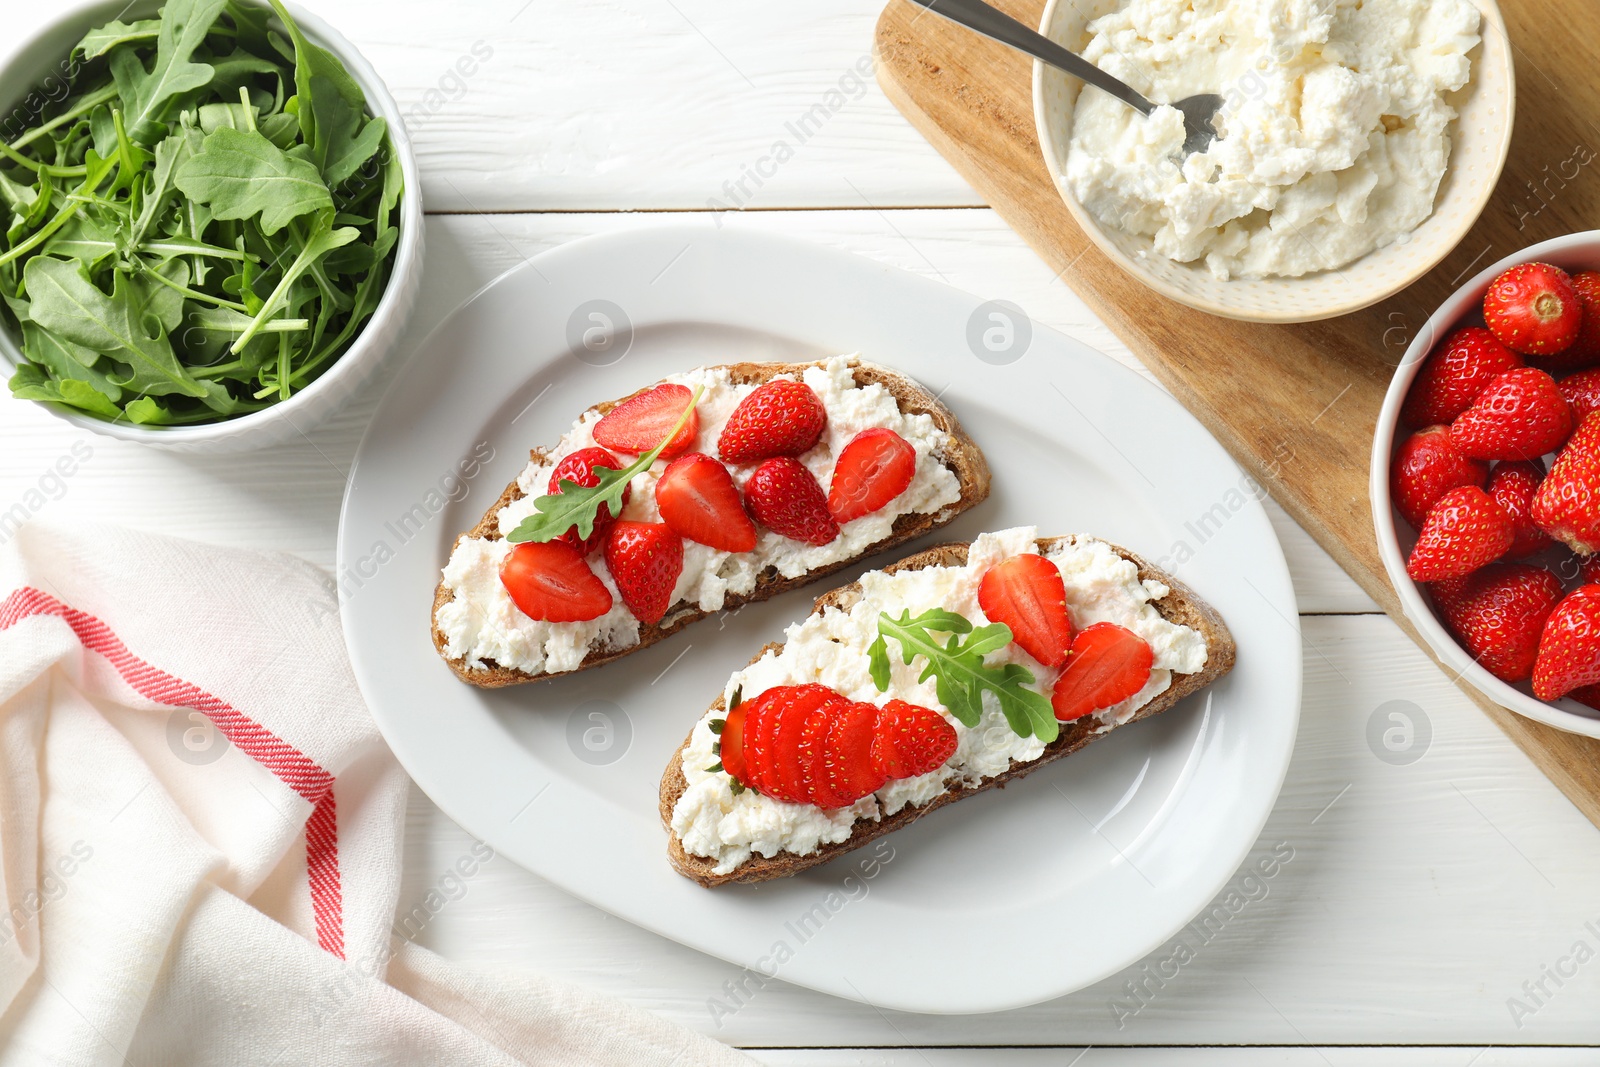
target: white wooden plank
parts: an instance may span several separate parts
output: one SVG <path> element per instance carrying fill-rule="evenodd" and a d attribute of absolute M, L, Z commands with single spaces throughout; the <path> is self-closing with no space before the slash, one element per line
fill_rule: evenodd
<path fill-rule="evenodd" d="M 981 199 L 890 105 L 872 78 L 872 32 L 882 0 L 815 0 L 802 4 L 737 4 L 719 0 L 476 0 L 444 6 L 412 0 L 322 0 L 309 6 L 352 41 L 379 71 L 406 117 L 424 173 L 425 201 L 431 209 L 461 211 L 654 208 L 705 209 L 714 203 L 763 207 L 981 204 Z M 7 53 L 61 9 L 57 4 L 7 4 L 0 18 L 0 53 Z"/>
<path fill-rule="evenodd" d="M 1589 1067 L 1596 1061 L 1593 1048 L 1500 1048 L 1478 1047 L 1391 1048 L 1299 1047 L 1124 1048 L 1104 1047 L 1005 1048 L 827 1049 L 752 1049 L 749 1054 L 759 1062 L 780 1067 L 1004 1067 L 1512 1067 Z"/>
<path fill-rule="evenodd" d="M 420 940 L 448 956 L 532 967 L 612 992 L 733 1044 L 771 1046 L 1302 1044 L 1444 1044 L 1468 1046 L 1600 1042 L 1600 962 L 1572 963 L 1578 941 L 1600 952 L 1600 912 L 1592 888 L 1600 882 L 1600 834 L 1383 616 L 1360 616 L 1304 619 L 1306 678 L 1304 712 L 1294 762 L 1257 852 L 1286 841 L 1295 853 L 1272 880 L 1237 887 L 1255 896 L 1163 984 L 1150 983 L 1142 1006 L 1125 988 L 1173 954 L 1168 949 L 1083 992 L 1027 1009 L 994 1015 L 941 1018 L 882 1012 L 775 982 L 727 1017 L 710 1009 L 739 971 L 596 911 L 502 860 L 492 863 L 425 930 Z M 411 806 L 402 900 L 419 899 L 470 842 L 419 794 Z M 1382 761 L 1366 740 L 1370 720 L 1397 699 L 1432 729 L 1423 757 L 1407 766 Z M 1577 969 L 1557 987 L 1544 968 Z M 929 930 L 929 936 L 970 936 L 970 932 Z M 1085 921 L 1080 917 L 1040 916 L 1040 921 Z M 1523 987 L 1543 980 L 1547 996 Z M 1513 997 L 1532 1010 L 1513 1014 Z"/>
<path fill-rule="evenodd" d="M 219 542 L 290 550 L 331 568 L 338 511 L 354 450 L 383 386 L 376 382 L 330 425 L 302 439 L 258 455 L 239 457 L 176 456 L 79 432 L 0 389 L 0 447 L 8 459 L 0 468 L 0 513 L 8 510 L 45 479 L 51 497 L 37 513 L 65 521 L 97 518 Z M 791 234 L 842 248 L 946 281 L 956 287 L 1013 301 L 1040 323 L 1055 327 L 1137 369 L 1133 356 L 991 211 L 967 210 L 754 212 L 728 224 Z M 542 215 L 432 217 L 429 221 L 426 290 L 410 333 L 420 339 L 465 297 L 525 258 L 574 238 L 662 221 L 682 222 L 685 215 L 556 214 Z M 1276 505 L 1268 505 L 1293 572 L 1302 611 L 1372 611 L 1375 606 Z M 91 459 L 63 486 L 49 480 L 47 470 L 80 438 L 94 450 Z M 711 228 L 708 217 L 690 216 L 687 223 Z"/>

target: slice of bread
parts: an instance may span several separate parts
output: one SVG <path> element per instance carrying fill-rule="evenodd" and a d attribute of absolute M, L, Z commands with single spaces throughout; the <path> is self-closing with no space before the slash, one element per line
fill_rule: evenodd
<path fill-rule="evenodd" d="M 940 459 L 956 476 L 960 486 L 960 499 L 932 514 L 904 514 L 895 521 L 890 535 L 851 557 L 793 578 L 784 578 L 773 568 L 760 575 L 749 595 L 727 597 L 723 610 L 728 611 L 796 589 L 875 554 L 916 539 L 953 521 L 958 515 L 986 499 L 990 491 L 990 474 L 984 455 L 950 411 L 936 397 L 912 379 L 871 363 L 856 361 L 850 365 L 857 386 L 880 384 L 894 397 L 902 413 L 929 415 L 936 426 L 950 437 L 950 447 Z M 437 625 L 438 610 L 453 600 L 455 593 L 441 580 L 431 608 L 430 623 L 434 645 L 454 673 L 464 681 L 482 688 L 496 688 L 535 681 L 600 666 L 648 647 L 712 613 L 686 606 L 672 611 L 657 624 L 640 626 L 639 643 L 626 648 L 593 648 L 575 671 L 533 674 L 485 660 L 483 668 L 472 668 L 464 658 L 451 658 L 447 651 L 447 638 Z M 820 361 L 812 363 L 739 363 L 726 367 L 734 384 L 759 384 L 786 373 L 797 377 L 810 367 L 824 365 Z M 466 538 L 498 539 L 504 536 L 496 519 L 502 508 L 525 495 L 514 480 L 472 529 L 459 536 L 455 544 Z M 628 397 L 594 406 L 601 414 L 655 386 L 655 382 Z M 536 448 L 529 453 L 532 462 L 541 462 L 548 453 Z"/>
<path fill-rule="evenodd" d="M 1063 726 L 1059 735 L 1036 760 L 1014 764 L 1006 771 L 975 786 L 956 785 L 923 805 L 910 805 L 878 821 L 858 820 L 850 837 L 804 856 L 783 851 L 769 858 L 756 853 L 730 873 L 715 874 L 716 861 L 688 853 L 671 827 L 673 810 L 688 785 L 680 764 L 693 730 L 669 762 L 660 786 L 659 812 L 668 833 L 668 859 L 679 873 L 708 888 L 733 882 L 754 883 L 785 877 L 830 861 L 960 799 L 1017 780 L 1039 768 L 1072 753 L 1112 731 L 1095 733 L 1096 720 L 1087 717 Z M 1167 596 L 1151 602 L 1165 620 L 1195 629 L 1205 639 L 1208 657 L 1203 670 L 1193 674 L 1174 674 L 1169 688 L 1137 711 L 1127 722 L 1153 717 L 1227 674 L 1236 662 L 1236 645 L 1222 617 L 1188 587 L 1131 552 L 1113 545 L 1113 550 L 1137 565 L 1139 579 L 1160 581 L 1171 589 Z M 938 566 L 963 566 L 967 562 L 968 543 L 938 544 L 883 569 L 888 573 Z M 828 592 L 815 601 L 813 615 L 833 606 L 848 611 L 862 595 L 858 582 Z M 1066 538 L 1041 538 L 1035 543 L 1044 553 Z M 775 642 L 760 650 L 750 663 L 784 646 Z M 722 711 L 725 699 L 720 694 L 709 710 Z"/>

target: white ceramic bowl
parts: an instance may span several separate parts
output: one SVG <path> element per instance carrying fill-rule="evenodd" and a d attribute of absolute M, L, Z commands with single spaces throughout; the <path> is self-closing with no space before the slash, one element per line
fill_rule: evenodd
<path fill-rule="evenodd" d="M 40 405 L 70 423 L 104 435 L 179 451 L 236 452 L 270 446 L 308 431 L 337 409 L 378 370 L 398 342 L 416 299 L 422 272 L 423 226 L 419 174 L 400 110 L 374 69 L 346 39 L 318 18 L 291 3 L 289 10 L 307 36 L 339 57 L 363 89 L 371 112 L 386 119 L 394 148 L 400 158 L 406 186 L 399 208 L 399 238 L 386 291 L 377 309 L 345 353 L 317 379 L 288 400 L 258 412 L 215 423 L 175 427 L 143 427 L 127 422 L 112 423 L 53 404 Z M 73 8 L 32 38 L 13 47 L 0 72 L 0 114 L 4 114 L 52 75 L 87 30 L 116 18 L 126 21 L 154 16 L 163 0 L 109 0 Z M 7 377 L 24 358 L 9 328 L 0 328 L 0 362 Z"/>
<path fill-rule="evenodd" d="M 1393 507 L 1388 477 L 1396 448 L 1411 431 L 1400 424 L 1399 413 L 1407 393 L 1428 354 L 1458 326 L 1473 324 L 1492 280 L 1515 264 L 1537 260 L 1551 263 L 1570 272 L 1600 269 L 1600 229 L 1559 238 L 1527 248 L 1483 270 L 1450 298 L 1431 317 L 1409 347 L 1391 383 L 1380 412 L 1375 433 L 1370 474 L 1370 491 L 1377 541 L 1388 577 L 1399 595 L 1403 611 L 1441 661 L 1492 700 L 1528 718 L 1574 733 L 1600 738 L 1600 713 L 1568 698 L 1549 704 L 1534 697 L 1527 683 L 1512 685 L 1500 680 L 1474 661 L 1438 619 L 1423 590 L 1406 572 L 1405 563 L 1417 535 Z M 1562 556 L 1561 550 L 1552 550 L 1551 561 Z"/>
<path fill-rule="evenodd" d="M 1064 178 L 1074 110 L 1082 82 L 1052 67 L 1035 62 L 1033 90 L 1037 134 L 1044 160 L 1058 191 L 1080 227 L 1113 262 L 1157 292 L 1199 310 L 1238 320 L 1281 323 L 1314 321 L 1357 311 L 1396 293 L 1432 269 L 1463 239 L 1484 209 L 1507 159 L 1514 117 L 1514 76 L 1510 43 L 1495 0 L 1473 0 L 1483 13 L 1482 41 L 1472 54 L 1472 81 L 1451 99 L 1458 111 L 1449 168 L 1437 194 L 1434 212 L 1408 239 L 1377 250 L 1344 267 L 1295 278 L 1217 280 L 1202 263 L 1180 264 L 1154 252 L 1150 238 L 1103 228 L 1073 196 Z M 1049 0 L 1039 31 L 1070 49 L 1081 52 L 1088 43 L 1087 23 L 1122 6 L 1125 0 Z"/>

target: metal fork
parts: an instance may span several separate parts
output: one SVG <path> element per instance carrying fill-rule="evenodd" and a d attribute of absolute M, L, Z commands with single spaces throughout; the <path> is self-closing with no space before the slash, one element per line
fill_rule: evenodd
<path fill-rule="evenodd" d="M 1116 97 L 1147 116 L 1158 106 L 1122 81 L 981 0 L 909 0 L 943 17 L 1064 71 Z M 1222 96 L 1215 94 L 1198 94 L 1170 104 L 1183 114 L 1186 137 L 1183 148 L 1185 156 L 1205 150 L 1216 137 L 1215 118 L 1224 101 Z"/>

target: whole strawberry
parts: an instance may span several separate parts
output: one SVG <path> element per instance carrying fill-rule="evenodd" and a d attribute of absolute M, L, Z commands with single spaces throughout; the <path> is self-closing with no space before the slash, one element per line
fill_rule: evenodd
<path fill-rule="evenodd" d="M 1536 696 L 1547 701 L 1558 699 L 1572 690 L 1600 683 L 1600 585 L 1584 585 L 1566 596 L 1549 616 L 1542 633 L 1533 674 L 1533 688 Z"/>
<path fill-rule="evenodd" d="M 827 499 L 815 478 L 805 466 L 792 457 L 776 457 L 763 462 L 753 471 L 744 488 L 746 511 L 758 522 L 781 535 L 812 545 L 827 545 L 839 536 L 839 525 L 829 511 Z"/>
<path fill-rule="evenodd" d="M 798 456 L 816 445 L 826 422 L 826 411 L 820 399 L 813 390 L 802 382 L 778 379 L 760 385 L 740 402 L 724 426 L 717 443 L 718 454 L 723 461 L 736 464 L 750 463 L 778 456 Z"/>
<path fill-rule="evenodd" d="M 1506 555 L 1511 558 L 1524 558 L 1551 546 L 1551 538 L 1532 521 L 1531 512 L 1532 499 L 1546 474 L 1541 461 L 1530 461 L 1508 462 L 1497 464 L 1489 478 L 1486 491 L 1506 512 L 1512 521 L 1514 534 L 1513 542 Z"/>
<path fill-rule="evenodd" d="M 1481 488 L 1465 485 L 1447 492 L 1428 514 L 1407 563 L 1407 572 L 1415 581 L 1432 582 L 1465 575 L 1501 557 L 1511 545 L 1514 536 L 1510 517 Z"/>
<path fill-rule="evenodd" d="M 1534 262 L 1511 267 L 1492 283 L 1484 299 L 1483 312 L 1488 327 L 1502 343 L 1514 351 L 1527 355 L 1549 356 L 1567 350 L 1577 338 L 1582 324 L 1582 301 L 1569 276 L 1563 271 L 1549 264 Z"/>
<path fill-rule="evenodd" d="M 1451 422 L 1471 405 L 1498 374 L 1524 366 L 1522 358 L 1507 348 L 1487 328 L 1469 327 L 1457 331 L 1449 337 L 1444 346 L 1429 356 L 1410 387 L 1400 414 L 1409 425 L 1419 427 Z"/>
<path fill-rule="evenodd" d="M 1448 626 L 1460 639 L 1468 652 L 1496 677 L 1512 683 L 1528 679 L 1533 671 L 1545 622 L 1564 595 L 1559 578 L 1547 569 L 1527 564 L 1493 564 L 1466 578 L 1459 588 L 1435 592 Z"/>
<path fill-rule="evenodd" d="M 1497 376 L 1474 403 L 1451 424 L 1451 437 L 1464 454 L 1477 459 L 1530 460 L 1555 450 L 1566 440 L 1573 427 L 1570 411 L 1549 373 L 1535 368 L 1519 368 Z"/>
<path fill-rule="evenodd" d="M 1591 413 L 1579 426 L 1555 460 L 1532 500 L 1531 516 L 1537 526 L 1581 555 L 1588 556 L 1600 550 L 1600 413 Z"/>
<path fill-rule="evenodd" d="M 1581 423 L 1586 416 L 1596 410 L 1600 410 L 1600 367 L 1594 367 L 1566 377 L 1557 383 L 1558 392 L 1568 404 L 1575 424 Z M 1600 322 L 1600 311 L 1595 318 Z"/>
<path fill-rule="evenodd" d="M 1449 490 L 1465 485 L 1484 486 L 1489 475 L 1487 464 L 1467 458 L 1454 443 L 1447 427 L 1440 425 L 1420 430 L 1405 441 L 1396 452 L 1391 474 L 1391 494 L 1395 505 L 1407 522 L 1419 529 L 1429 510 Z"/>
<path fill-rule="evenodd" d="M 1600 364 L 1600 272 L 1586 271 L 1572 275 L 1571 284 L 1578 295 L 1582 310 L 1580 328 L 1576 340 L 1563 351 L 1538 358 L 1539 366 L 1555 371 L 1568 371 Z"/>

